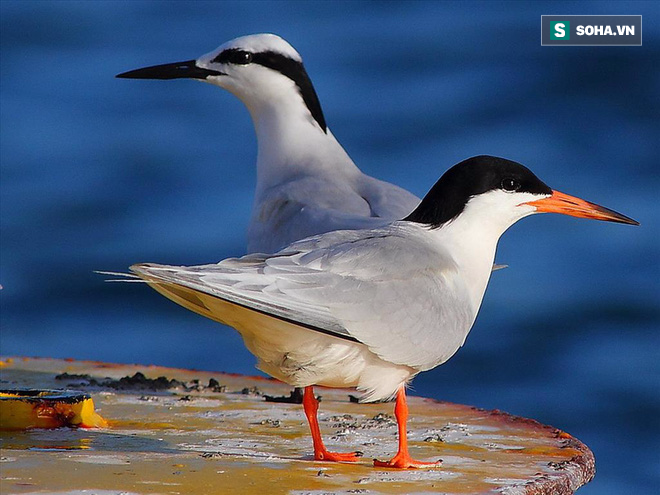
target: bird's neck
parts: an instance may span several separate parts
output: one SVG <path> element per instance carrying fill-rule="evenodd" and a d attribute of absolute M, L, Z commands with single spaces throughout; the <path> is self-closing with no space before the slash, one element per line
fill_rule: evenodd
<path fill-rule="evenodd" d="M 500 237 L 506 230 L 523 217 L 533 214 L 536 210 L 531 206 L 524 206 L 524 196 L 508 196 L 504 191 L 494 190 L 471 197 L 457 216 L 431 231 L 439 243 L 447 249 L 461 273 L 472 302 L 475 316 L 483 297 L 491 275 L 497 246 Z M 438 201 L 451 200 L 451 196 L 445 198 L 437 198 Z M 514 207 L 513 202 L 522 202 Z"/>
<path fill-rule="evenodd" d="M 452 252 L 454 260 L 463 276 L 475 313 L 475 317 L 483 299 L 492 271 L 499 236 L 494 238 L 491 236 L 475 235 L 474 229 L 465 230 L 459 227 L 451 230 L 451 234 L 446 242 L 452 245 Z"/>
<path fill-rule="evenodd" d="M 498 242 L 502 234 L 508 227 L 509 223 L 499 222 L 497 216 L 489 216 L 480 209 L 468 205 L 461 215 L 440 228 L 437 233 L 440 238 L 440 242 L 449 250 L 462 275 L 473 306 L 475 317 L 483 298 L 491 275 Z"/>
<path fill-rule="evenodd" d="M 300 97 L 295 101 L 271 102 L 248 106 L 255 128 L 258 144 L 257 169 L 257 194 L 271 187 L 306 175 L 325 176 L 330 180 L 342 180 L 361 173 L 329 130 L 324 131 L 313 118 Z"/>

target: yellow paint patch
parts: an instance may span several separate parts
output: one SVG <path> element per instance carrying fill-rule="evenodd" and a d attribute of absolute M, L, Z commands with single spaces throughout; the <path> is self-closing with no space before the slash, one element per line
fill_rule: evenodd
<path fill-rule="evenodd" d="M 19 430 L 33 428 L 57 428 L 66 426 L 87 428 L 106 427 L 107 423 L 99 414 L 95 412 L 93 400 L 86 394 L 49 390 L 5 390 L 0 392 L 0 430 Z"/>

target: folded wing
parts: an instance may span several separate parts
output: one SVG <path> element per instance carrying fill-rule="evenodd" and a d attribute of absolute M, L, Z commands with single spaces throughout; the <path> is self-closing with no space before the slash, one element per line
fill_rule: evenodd
<path fill-rule="evenodd" d="M 249 255 L 242 258 L 225 260 L 217 264 L 188 267 L 177 267 L 157 265 L 135 265 L 130 269 L 153 284 L 170 283 L 208 294 L 247 308 L 300 324 L 304 327 L 362 343 L 384 360 L 422 370 L 431 368 L 447 360 L 463 343 L 474 318 L 474 314 L 458 271 L 449 255 L 420 231 L 421 227 L 403 222 L 397 222 L 385 228 L 359 231 L 338 231 L 301 241 L 274 255 Z M 202 314 L 222 321 L 222 316 Z"/>

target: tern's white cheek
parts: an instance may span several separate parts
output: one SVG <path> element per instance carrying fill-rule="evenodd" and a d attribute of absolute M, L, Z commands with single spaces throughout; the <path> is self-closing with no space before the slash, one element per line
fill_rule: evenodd
<path fill-rule="evenodd" d="M 512 225 L 519 220 L 536 212 L 534 207 L 523 203 L 540 199 L 540 195 L 535 195 L 530 193 L 508 192 L 497 189 L 474 197 L 469 200 L 462 214 L 466 222 L 484 233 L 498 237 Z"/>

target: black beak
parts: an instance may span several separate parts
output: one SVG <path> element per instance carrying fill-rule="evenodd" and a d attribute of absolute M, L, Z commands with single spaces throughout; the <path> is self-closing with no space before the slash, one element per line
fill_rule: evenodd
<path fill-rule="evenodd" d="M 163 80 L 183 78 L 201 79 L 205 79 L 210 76 L 224 75 L 224 73 L 212 70 L 202 68 L 197 66 L 195 60 L 190 60 L 182 62 L 165 64 L 147 67 L 126 72 L 117 75 L 116 78 L 149 79 L 159 79 Z"/>

